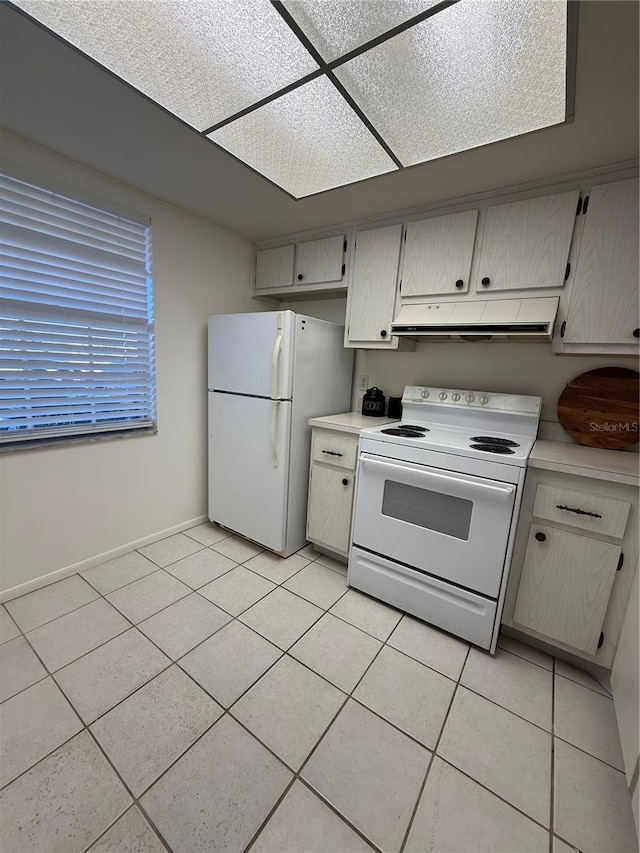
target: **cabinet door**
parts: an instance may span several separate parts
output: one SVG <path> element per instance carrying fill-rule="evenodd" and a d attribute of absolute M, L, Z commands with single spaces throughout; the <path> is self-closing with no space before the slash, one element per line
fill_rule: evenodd
<path fill-rule="evenodd" d="M 639 263 L 638 240 L 639 217 L 638 210 L 638 180 L 630 180 L 593 187 L 589 195 L 589 203 L 582 236 L 564 338 L 565 342 L 615 344 L 639 342 L 634 333 L 639 327 L 638 267 Z"/>
<path fill-rule="evenodd" d="M 344 235 L 298 243 L 296 254 L 296 282 L 301 285 L 336 282 L 342 282 L 343 277 Z"/>
<path fill-rule="evenodd" d="M 568 533 L 546 526 L 533 524 L 530 531 L 514 615 L 514 621 L 540 634 L 592 655 L 596 653 L 614 579 L 621 549 L 616 546 L 587 537 Z"/>
<path fill-rule="evenodd" d="M 288 245 L 269 249 L 258 250 L 256 254 L 256 271 L 255 290 L 291 287 L 293 283 L 294 259 L 294 245 Z"/>
<path fill-rule="evenodd" d="M 348 337 L 350 342 L 376 342 L 393 344 L 388 330 L 393 318 L 395 306 L 402 226 L 398 224 L 358 232 L 356 236 L 354 270 L 350 286 L 349 301 Z"/>
<path fill-rule="evenodd" d="M 468 291 L 472 256 L 474 246 L 478 214 L 477 209 L 460 213 L 411 222 L 407 226 L 401 290 L 402 296 L 437 295 Z"/>
<path fill-rule="evenodd" d="M 349 548 L 354 474 L 315 463 L 311 470 L 307 523 L 307 539 L 320 543 L 338 552 L 346 554 Z"/>
<path fill-rule="evenodd" d="M 567 192 L 488 207 L 476 284 L 476 291 L 482 292 L 560 287 L 564 283 L 566 268 L 576 216 L 578 189 Z"/>

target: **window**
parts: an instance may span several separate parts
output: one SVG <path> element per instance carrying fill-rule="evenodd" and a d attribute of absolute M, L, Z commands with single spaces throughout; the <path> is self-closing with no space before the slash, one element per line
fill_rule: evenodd
<path fill-rule="evenodd" d="M 0 175 L 0 446 L 49 439 L 155 427 L 155 385 L 150 222 L 135 221 L 6 175 Z"/>

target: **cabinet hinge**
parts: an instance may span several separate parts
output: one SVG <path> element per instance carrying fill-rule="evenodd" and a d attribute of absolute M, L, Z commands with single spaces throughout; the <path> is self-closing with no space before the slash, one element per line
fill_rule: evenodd
<path fill-rule="evenodd" d="M 583 200 L 581 196 L 580 195 L 578 201 L 577 205 L 576 216 L 580 215 L 582 208 L 583 204 Z"/>
<path fill-rule="evenodd" d="M 621 552 L 616 569 L 616 571 L 620 571 L 624 563 L 624 554 L 625 553 Z"/>
<path fill-rule="evenodd" d="M 589 203 L 589 201 L 590 197 L 588 196 L 584 199 L 582 211 L 583 215 L 586 215 Z"/>
<path fill-rule="evenodd" d="M 566 266 L 564 278 L 564 282 L 565 280 L 566 282 L 569 277 L 571 270 L 571 264 L 568 262 Z"/>
<path fill-rule="evenodd" d="M 346 269 L 346 265 L 344 264 L 342 264 L 341 273 L 342 271 L 342 276 L 344 277 Z"/>
<path fill-rule="evenodd" d="M 346 254 L 347 248 L 347 241 L 345 238 L 343 245 L 343 252 L 345 252 Z"/>
<path fill-rule="evenodd" d="M 561 325 L 560 333 L 560 337 L 563 338 L 565 333 L 566 327 L 566 321 L 563 321 Z"/>
<path fill-rule="evenodd" d="M 604 642 L 604 633 L 602 632 L 601 631 L 597 647 L 598 649 L 601 648 Z"/>

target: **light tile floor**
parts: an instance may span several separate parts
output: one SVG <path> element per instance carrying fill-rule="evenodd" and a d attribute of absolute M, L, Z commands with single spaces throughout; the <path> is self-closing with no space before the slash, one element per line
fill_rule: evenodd
<path fill-rule="evenodd" d="M 5 853 L 205 851 L 268 853 L 426 853 L 430 851 L 529 853 L 576 851 L 637 851 L 611 697 L 590 675 L 504 636 L 495 658 L 347 587 L 345 566 L 308 548 L 284 561 L 208 523 L 15 599 L 0 608 L 0 662 L 2 666 L 0 717 L 0 849 Z"/>

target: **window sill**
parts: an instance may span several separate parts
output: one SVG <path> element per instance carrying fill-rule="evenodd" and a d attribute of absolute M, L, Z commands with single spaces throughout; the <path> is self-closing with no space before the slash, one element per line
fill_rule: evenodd
<path fill-rule="evenodd" d="M 40 438 L 29 441 L 4 444 L 0 444 L 0 456 L 42 450 L 68 448 L 83 445 L 134 438 L 140 438 L 145 436 L 156 435 L 158 431 L 157 424 L 150 427 L 74 436 L 46 438 Z"/>

